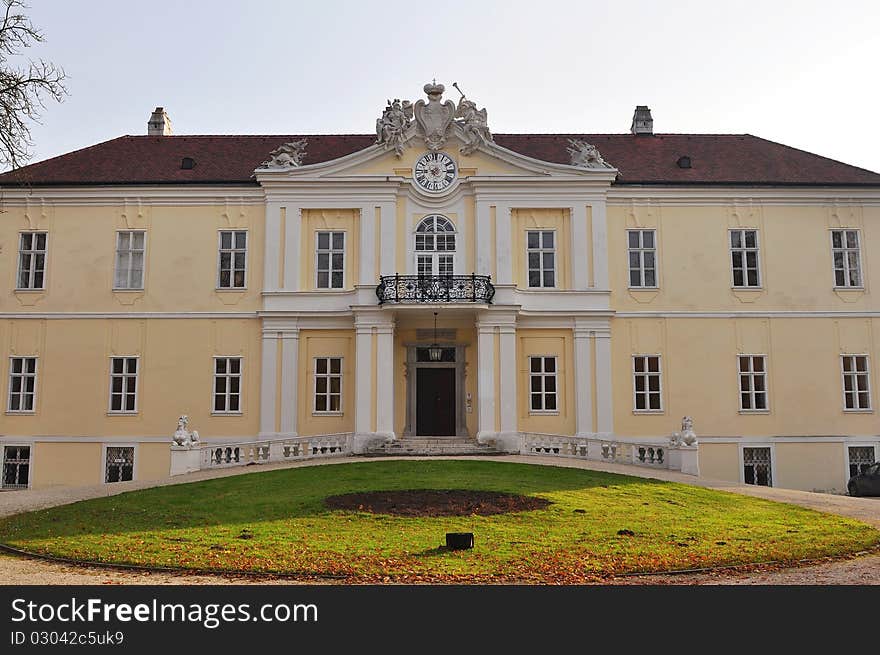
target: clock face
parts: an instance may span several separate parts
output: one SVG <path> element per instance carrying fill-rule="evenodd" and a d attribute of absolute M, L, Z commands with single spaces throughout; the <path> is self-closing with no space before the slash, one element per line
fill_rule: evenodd
<path fill-rule="evenodd" d="M 448 154 L 441 152 L 428 152 L 420 157 L 416 162 L 414 168 L 414 176 L 417 184 L 426 191 L 433 193 L 442 192 L 449 188 L 456 179 L 457 173 L 455 162 Z"/>

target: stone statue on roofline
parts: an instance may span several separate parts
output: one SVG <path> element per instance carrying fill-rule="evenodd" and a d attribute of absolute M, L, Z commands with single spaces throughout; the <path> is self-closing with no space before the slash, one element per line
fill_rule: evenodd
<path fill-rule="evenodd" d="M 305 150 L 308 140 L 304 138 L 299 140 L 281 145 L 280 147 L 270 153 L 270 159 L 261 163 L 260 168 L 291 168 L 301 166 L 305 155 Z"/>
<path fill-rule="evenodd" d="M 475 101 L 468 100 L 455 81 L 453 85 L 461 95 L 454 117 L 457 123 L 462 129 L 465 144 L 459 150 L 464 155 L 469 155 L 482 145 L 487 145 L 493 138 L 487 123 L 487 112 L 485 108 L 478 110 Z"/>
<path fill-rule="evenodd" d="M 566 149 L 570 155 L 570 162 L 572 166 L 583 168 L 588 168 L 603 169 L 612 168 L 612 166 L 606 162 L 600 153 L 597 147 L 579 139 L 569 139 L 570 146 Z"/>
<path fill-rule="evenodd" d="M 387 106 L 383 111 L 382 116 L 376 120 L 377 144 L 384 145 L 388 148 L 393 148 L 398 159 L 402 156 L 407 131 L 413 121 L 413 105 L 407 100 L 394 99 L 387 101 Z"/>

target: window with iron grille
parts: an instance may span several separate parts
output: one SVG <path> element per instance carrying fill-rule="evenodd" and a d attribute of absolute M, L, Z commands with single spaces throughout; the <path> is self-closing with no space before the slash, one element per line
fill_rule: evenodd
<path fill-rule="evenodd" d="M 730 247 L 734 287 L 760 287 L 761 283 L 759 267 L 759 253 L 758 234 L 757 230 L 730 230 Z"/>
<path fill-rule="evenodd" d="M 316 289 L 340 289 L 344 287 L 345 234 L 339 231 L 318 231 L 316 235 Z"/>
<path fill-rule="evenodd" d="M 24 232 L 20 234 L 19 251 L 19 262 L 17 284 L 17 289 L 44 289 L 46 263 L 47 241 L 47 232 Z"/>
<path fill-rule="evenodd" d="M 127 413 L 133 413 L 137 411 L 137 385 L 138 359 L 134 357 L 112 357 L 111 362 L 110 389 L 110 412 Z"/>
<path fill-rule="evenodd" d="M 37 376 L 37 357 L 32 357 L 10 357 L 8 412 L 35 412 L 35 395 Z"/>
<path fill-rule="evenodd" d="M 555 231 L 527 231 L 527 251 L 528 287 L 537 288 L 556 287 L 555 274 Z"/>
<path fill-rule="evenodd" d="M 144 269 L 145 231 L 117 231 L 116 264 L 114 282 L 114 289 L 144 289 Z"/>
<path fill-rule="evenodd" d="M 831 230 L 833 263 L 836 287 L 862 287 L 862 281 L 860 259 L 859 232 L 855 230 Z"/>
<path fill-rule="evenodd" d="M 225 289 L 238 289 L 246 287 L 247 242 L 247 231 L 220 231 L 219 263 L 218 268 L 218 288 Z"/>
<path fill-rule="evenodd" d="M 532 412 L 558 412 L 557 361 L 556 356 L 529 356 L 530 368 L 530 408 Z"/>
<path fill-rule="evenodd" d="M 771 449 L 768 447 L 754 447 L 750 448 L 743 448 L 744 483 L 761 486 L 772 486 L 772 466 Z"/>
<path fill-rule="evenodd" d="M 628 246 L 629 276 L 629 286 L 640 288 L 657 288 L 656 263 L 656 237 L 655 230 L 627 230 Z"/>
<path fill-rule="evenodd" d="M 848 459 L 849 473 L 850 477 L 863 473 L 869 467 L 875 463 L 875 450 L 874 446 L 848 446 Z"/>
<path fill-rule="evenodd" d="M 739 355 L 737 359 L 740 384 L 740 411 L 768 411 L 767 375 L 766 356 L 760 355 Z"/>
<path fill-rule="evenodd" d="M 106 447 L 105 482 L 109 483 L 118 482 L 129 481 L 133 479 L 134 454 L 134 447 Z"/>
<path fill-rule="evenodd" d="M 661 370 L 659 355 L 635 355 L 633 359 L 634 409 L 634 411 L 662 411 Z"/>
<path fill-rule="evenodd" d="M 315 360 L 315 378 L 314 413 L 341 413 L 342 409 L 341 401 L 342 377 L 342 357 L 319 357 Z"/>
<path fill-rule="evenodd" d="M 3 459 L 2 488 L 7 489 L 20 489 L 29 487 L 30 457 L 30 446 L 5 446 L 3 449 Z"/>
<path fill-rule="evenodd" d="M 213 412 L 218 413 L 240 413 L 241 381 L 241 357 L 214 357 L 214 395 Z"/>
<path fill-rule="evenodd" d="M 870 387 L 870 380 L 867 355 L 842 355 L 841 360 L 843 380 L 844 410 L 871 410 Z"/>

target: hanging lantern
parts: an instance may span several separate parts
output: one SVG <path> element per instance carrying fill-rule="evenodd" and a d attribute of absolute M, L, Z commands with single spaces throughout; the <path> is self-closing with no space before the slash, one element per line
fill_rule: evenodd
<path fill-rule="evenodd" d="M 435 362 L 441 361 L 442 357 L 442 350 L 443 350 L 437 342 L 437 312 L 434 312 L 434 335 L 433 342 L 428 349 L 429 360 Z"/>

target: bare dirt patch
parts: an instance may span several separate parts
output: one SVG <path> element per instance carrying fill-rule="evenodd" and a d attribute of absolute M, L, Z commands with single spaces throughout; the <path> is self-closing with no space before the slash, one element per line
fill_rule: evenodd
<path fill-rule="evenodd" d="M 411 517 L 464 516 L 476 515 L 485 516 L 547 508 L 551 502 L 542 498 L 497 492 L 460 490 L 394 490 L 344 494 L 327 497 L 324 502 L 327 508 Z"/>

